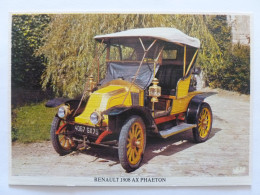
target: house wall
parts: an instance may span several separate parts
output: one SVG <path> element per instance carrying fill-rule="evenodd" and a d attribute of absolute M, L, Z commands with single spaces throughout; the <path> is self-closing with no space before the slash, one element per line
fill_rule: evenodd
<path fill-rule="evenodd" d="M 228 15 L 227 18 L 228 22 L 231 27 L 232 36 L 232 40 L 233 44 L 239 43 L 245 45 L 249 45 L 250 43 L 250 16 L 248 15 Z"/>

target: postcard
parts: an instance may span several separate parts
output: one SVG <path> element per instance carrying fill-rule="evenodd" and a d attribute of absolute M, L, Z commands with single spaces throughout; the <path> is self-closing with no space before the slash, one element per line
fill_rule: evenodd
<path fill-rule="evenodd" d="M 252 133 L 250 122 L 250 61 L 251 16 L 244 14 L 210 14 L 112 13 L 11 13 L 10 17 L 11 27 L 11 111 L 12 117 L 10 133 L 10 171 L 9 184 L 14 185 L 99 186 L 206 186 L 251 185 L 251 174 L 250 137 Z"/>

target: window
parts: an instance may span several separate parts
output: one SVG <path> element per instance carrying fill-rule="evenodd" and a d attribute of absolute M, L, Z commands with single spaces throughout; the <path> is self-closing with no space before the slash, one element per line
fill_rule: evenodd
<path fill-rule="evenodd" d="M 140 56 L 144 53 L 141 51 L 142 52 L 137 52 L 137 50 L 135 50 L 135 48 L 123 46 L 124 45 L 112 45 L 110 49 L 110 60 L 121 61 L 132 61 L 141 60 L 138 58 L 138 54 Z"/>
<path fill-rule="evenodd" d="M 177 50 L 164 50 L 163 53 L 163 59 L 171 59 L 173 60 L 177 59 Z"/>

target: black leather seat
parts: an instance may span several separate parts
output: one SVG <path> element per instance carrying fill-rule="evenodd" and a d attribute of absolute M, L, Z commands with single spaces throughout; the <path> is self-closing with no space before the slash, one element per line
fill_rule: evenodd
<path fill-rule="evenodd" d="M 164 65 L 160 66 L 158 71 L 157 72 L 156 77 L 159 81 L 159 84 L 157 85 L 161 86 L 161 91 L 162 95 L 175 95 L 175 92 L 178 80 L 183 77 L 183 68 L 182 66 L 174 65 Z"/>

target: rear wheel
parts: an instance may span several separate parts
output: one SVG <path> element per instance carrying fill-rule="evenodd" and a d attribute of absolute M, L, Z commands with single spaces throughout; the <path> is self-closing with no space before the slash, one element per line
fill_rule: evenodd
<path fill-rule="evenodd" d="M 204 102 L 201 106 L 199 110 L 199 112 L 196 120 L 197 126 L 197 127 L 193 129 L 193 135 L 195 142 L 199 143 L 207 140 L 210 134 L 212 126 L 212 112 L 210 107 L 209 104 Z"/>
<path fill-rule="evenodd" d="M 139 167 L 143 158 L 145 148 L 146 144 L 146 135 L 145 126 L 141 117 L 137 116 L 132 116 L 125 122 L 121 130 L 119 138 L 119 146 L 118 150 L 119 156 L 119 160 L 123 168 L 128 172 L 129 172 L 133 171 Z"/>
<path fill-rule="evenodd" d="M 68 132 L 67 125 L 64 120 L 60 119 L 59 117 L 55 117 L 53 120 L 51 128 L 51 133 L 50 131 L 51 137 L 51 141 L 55 151 L 61 155 L 65 155 L 70 153 L 74 150 L 76 149 L 77 145 L 67 133 Z"/>

